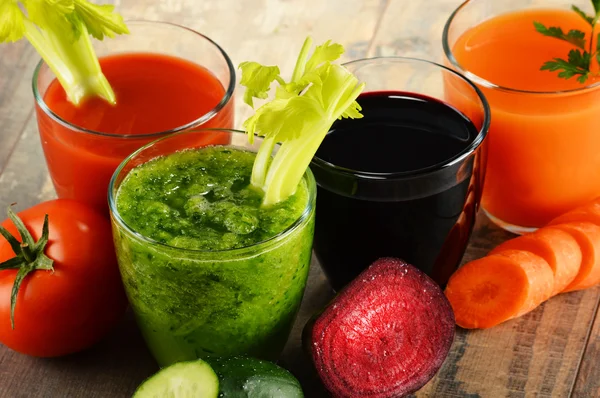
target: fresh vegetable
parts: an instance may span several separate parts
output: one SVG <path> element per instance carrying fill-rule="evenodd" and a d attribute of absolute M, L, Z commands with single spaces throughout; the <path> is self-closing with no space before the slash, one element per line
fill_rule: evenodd
<path fill-rule="evenodd" d="M 133 398 L 159 397 L 190 398 L 261 398 L 300 398 L 304 396 L 299 382 L 286 370 L 270 362 L 248 357 L 215 357 L 204 360 L 197 360 L 177 363 L 164 368 L 143 382 L 134 393 Z"/>
<path fill-rule="evenodd" d="M 249 357 L 226 357 L 224 358 L 213 358 L 207 360 L 215 371 L 219 379 L 219 396 L 223 398 L 300 398 L 304 397 L 300 383 L 290 372 L 270 362 Z"/>
<path fill-rule="evenodd" d="M 556 225 L 555 227 L 568 233 L 578 242 L 582 255 L 582 260 L 579 272 L 572 282 L 562 291 L 565 292 L 586 289 L 600 283 L 600 226 L 586 222 L 575 222 Z"/>
<path fill-rule="evenodd" d="M 309 58 L 309 53 L 313 40 L 309 37 L 305 40 L 290 81 L 286 82 L 280 75 L 278 66 L 264 66 L 254 62 L 244 62 L 239 65 L 242 71 L 241 84 L 247 88 L 243 100 L 254 108 L 253 98 L 266 99 L 272 82 L 277 81 L 279 85 L 273 99 L 257 109 L 255 114 L 244 122 L 251 141 L 255 134 L 265 137 L 259 149 L 252 173 L 251 184 L 265 192 L 263 204 L 268 205 L 282 201 L 294 193 L 316 151 L 335 120 L 342 118 L 361 118 L 360 107 L 355 100 L 362 91 L 365 85 L 343 66 L 331 63 L 339 58 L 344 51 L 343 47 L 339 44 L 328 41 L 316 48 Z M 282 144 L 273 159 L 272 155 L 276 143 Z"/>
<path fill-rule="evenodd" d="M 600 284 L 600 197 L 592 202 L 561 215 L 544 227 L 532 233 L 515 238 L 505 242 L 494 249 L 485 257 L 466 264 L 454 273 L 447 286 L 445 292 L 455 312 L 457 324 L 464 328 L 487 328 L 529 312 L 548 298 L 559 293 L 585 289 Z"/>
<path fill-rule="evenodd" d="M 506 250 L 520 250 L 530 252 L 543 258 L 550 266 L 554 274 L 554 288 L 552 295 L 560 293 L 574 280 L 578 273 L 582 260 L 582 252 L 575 238 L 568 233 L 558 228 L 546 227 L 538 230 L 532 233 L 509 240 L 501 244 L 491 251 L 490 254 L 495 254 L 500 253 Z"/>
<path fill-rule="evenodd" d="M 548 225 L 557 225 L 572 222 L 590 222 L 599 226 L 600 226 L 600 197 L 585 205 L 572 210 L 558 217 L 551 221 Z"/>
<path fill-rule="evenodd" d="M 127 302 L 120 277 L 113 245 L 110 222 L 100 214 L 84 205 L 70 200 L 59 199 L 42 203 L 21 212 L 16 216 L 9 207 L 9 219 L 2 223 L 0 242 L 0 342 L 16 351 L 32 356 L 51 357 L 73 353 L 89 347 L 105 336 L 121 318 L 127 306 Z"/>
<path fill-rule="evenodd" d="M 522 315 L 532 310 L 552 296 L 554 289 L 554 276 L 551 268 L 544 259 L 530 252 L 517 250 L 506 250 L 465 264 L 454 273 L 448 282 L 445 293 L 453 308 L 457 325 L 467 329 L 476 328 L 488 328 Z"/>
<path fill-rule="evenodd" d="M 303 333 L 304 343 L 325 386 L 334 397 L 343 398 L 365 397 L 374 398 L 384 398 L 401 397 L 416 391 L 428 382 L 440 368 L 449 351 L 454 335 L 454 316 L 450 305 L 438 285 L 420 270 L 396 258 L 381 258 L 374 263 L 341 291 L 320 315 L 315 316 L 306 326 Z"/>
<path fill-rule="evenodd" d="M 547 70 L 551 72 L 559 71 L 558 78 L 569 79 L 577 75 L 577 81 L 584 84 L 589 77 L 595 77 L 599 76 L 599 72 L 592 65 L 593 61 L 600 63 L 600 46 L 595 36 L 595 28 L 600 18 L 600 0 L 591 0 L 594 12 L 591 16 L 574 4 L 571 9 L 587 22 L 590 26 L 590 37 L 586 39 L 586 32 L 575 29 L 571 29 L 566 32 L 560 27 L 547 27 L 538 21 L 534 21 L 534 26 L 537 31 L 545 36 L 552 37 L 572 44 L 575 47 L 569 51 L 567 59 L 555 58 L 546 62 L 541 66 L 541 70 Z"/>
<path fill-rule="evenodd" d="M 121 16 L 113 12 L 114 5 L 97 5 L 84 0 L 1 0 L 0 5 L 0 42 L 15 42 L 24 37 L 30 42 L 54 73 L 65 90 L 70 101 L 77 105 L 87 96 L 99 96 L 111 103 L 116 103 L 115 94 L 102 72 L 89 35 L 99 40 L 128 32 Z"/>
<path fill-rule="evenodd" d="M 176 363 L 162 369 L 158 372 L 144 381 L 134 393 L 133 398 L 156 398 L 160 397 L 187 398 L 217 398 L 219 395 L 219 381 L 216 374 L 208 363 L 201 360 L 196 360 L 192 361 Z"/>

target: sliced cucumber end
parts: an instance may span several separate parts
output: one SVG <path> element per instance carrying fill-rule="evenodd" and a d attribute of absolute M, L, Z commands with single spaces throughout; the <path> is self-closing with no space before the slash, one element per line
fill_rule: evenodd
<path fill-rule="evenodd" d="M 216 374 L 210 365 L 201 360 L 195 360 L 193 361 L 177 363 L 164 368 L 144 381 L 135 392 L 132 398 L 217 398 L 219 393 L 219 381 Z"/>

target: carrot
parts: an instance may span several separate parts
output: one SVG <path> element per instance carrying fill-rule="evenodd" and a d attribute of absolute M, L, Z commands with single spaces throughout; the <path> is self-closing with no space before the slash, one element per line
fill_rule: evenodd
<path fill-rule="evenodd" d="M 544 227 L 535 232 L 506 241 L 495 248 L 489 254 L 495 254 L 500 253 L 506 250 L 520 250 L 530 252 L 543 258 L 550 266 L 554 274 L 554 288 L 553 295 L 560 293 L 575 279 L 579 272 L 582 260 L 582 252 L 576 239 L 570 234 L 561 229 L 550 227 Z"/>
<path fill-rule="evenodd" d="M 450 277 L 445 293 L 454 310 L 457 324 L 464 328 L 488 328 L 505 321 L 525 314 L 555 294 L 584 289 L 600 284 L 600 197 L 593 202 L 564 214 L 536 232 L 518 237 L 505 242 L 494 249 L 485 257 L 468 263 L 459 269 Z"/>
<path fill-rule="evenodd" d="M 600 283 L 600 226 L 587 222 L 574 222 L 553 226 L 553 228 L 561 229 L 573 236 L 579 245 L 582 253 L 582 262 L 579 272 L 575 278 L 562 292 L 566 292 L 585 289 L 596 285 Z"/>
<path fill-rule="evenodd" d="M 554 275 L 549 265 L 543 258 L 527 251 L 513 250 L 507 250 L 500 253 L 487 256 L 483 258 L 469 262 L 455 272 L 450 279 L 445 290 L 446 295 L 454 311 L 457 325 L 467 329 L 478 328 L 488 328 L 522 315 L 532 310 L 550 297 L 554 290 Z"/>
<path fill-rule="evenodd" d="M 599 226 L 600 226 L 600 196 L 590 203 L 581 207 L 576 208 L 570 211 L 559 216 L 550 222 L 548 225 L 556 225 L 573 222 L 590 222 Z"/>

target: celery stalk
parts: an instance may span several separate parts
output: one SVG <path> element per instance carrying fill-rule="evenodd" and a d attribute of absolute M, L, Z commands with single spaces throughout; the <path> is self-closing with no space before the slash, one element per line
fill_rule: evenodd
<path fill-rule="evenodd" d="M 102 40 L 105 36 L 113 37 L 117 34 L 126 34 L 128 30 L 121 16 L 113 12 L 114 7 L 110 5 L 97 5 L 84 0 L 0 0 L 0 42 L 12 42 L 25 38 L 30 42 L 54 73 L 67 94 L 68 99 L 75 104 L 79 104 L 85 97 L 98 96 L 113 104 L 117 103 L 115 95 L 109 83 L 103 74 L 92 44 L 90 36 Z"/>
<path fill-rule="evenodd" d="M 251 183 L 265 192 L 263 205 L 271 205 L 284 200 L 295 193 L 297 187 L 319 146 L 334 122 L 342 117 L 361 118 L 360 107 L 355 100 L 366 86 L 345 68 L 332 62 L 339 58 L 344 51 L 342 46 L 328 41 L 316 48 L 312 55 L 307 57 L 313 40 L 307 38 L 300 53 L 290 82 L 286 82 L 279 74 L 279 68 L 275 66 L 264 66 L 254 62 L 245 62 L 240 65 L 242 72 L 241 84 L 247 88 L 244 101 L 253 107 L 253 98 L 267 99 L 271 84 L 276 80 L 279 84 L 274 98 L 260 107 L 244 124 L 251 139 L 255 134 L 265 137 L 259 149 L 252 172 Z M 275 157 L 271 159 L 271 154 L 276 142 L 281 145 Z"/>

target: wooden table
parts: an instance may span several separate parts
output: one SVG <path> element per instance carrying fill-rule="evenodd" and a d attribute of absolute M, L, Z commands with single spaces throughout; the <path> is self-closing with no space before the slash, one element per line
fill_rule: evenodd
<path fill-rule="evenodd" d="M 236 64 L 244 60 L 254 60 L 268 64 L 279 63 L 283 71 L 290 70 L 304 37 L 310 33 L 318 43 L 329 38 L 343 43 L 347 50 L 345 60 L 373 56 L 405 55 L 441 60 L 440 40 L 444 21 L 461 0 L 303 0 L 114 0 L 117 6 L 127 19 L 164 20 L 183 24 L 206 34 L 222 45 Z M 469 332 L 458 330 L 450 355 L 436 377 L 419 392 L 416 396 L 449 397 L 600 397 L 600 383 L 600 320 L 597 316 L 600 299 L 600 288 L 560 295 L 526 316 L 489 330 Z M 17 354 L 0 345 L 0 397 L 128 397 L 143 379 L 155 371 L 156 367 L 130 316 L 103 342 L 87 352 L 60 359 L 36 359 Z M 0 47 L 0 208 L 17 201 L 22 209 L 55 195 L 47 172 L 36 128 L 31 87 L 32 71 L 38 57 L 26 42 Z M 309 398 L 325 396 L 300 348 L 300 331 L 309 315 L 326 303 L 331 296 L 331 292 L 317 264 L 313 262 L 308 289 L 298 321 L 281 362 L 300 379 Z M 479 257 L 510 235 L 494 227 L 481 213 L 465 261 Z M 250 113 L 237 96 L 238 125 Z"/>

